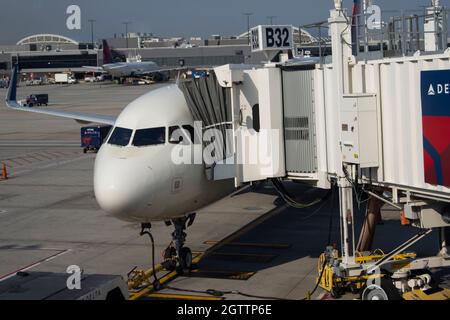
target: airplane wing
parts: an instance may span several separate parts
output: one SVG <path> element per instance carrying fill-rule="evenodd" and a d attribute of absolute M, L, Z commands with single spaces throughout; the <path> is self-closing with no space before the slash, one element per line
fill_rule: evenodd
<path fill-rule="evenodd" d="M 171 71 L 183 71 L 189 68 L 185 67 L 173 67 L 171 68 L 159 68 L 143 72 L 139 73 L 135 73 L 136 76 L 143 75 L 153 74 L 155 73 Z"/>
<path fill-rule="evenodd" d="M 81 68 L 86 69 L 86 72 L 90 72 L 103 73 L 108 73 L 101 67 L 88 66 L 84 66 Z"/>
<path fill-rule="evenodd" d="M 101 124 L 114 125 L 117 117 L 111 116 L 99 115 L 74 112 L 69 112 L 57 110 L 46 108 L 34 108 L 24 107 L 19 104 L 16 97 L 17 91 L 17 82 L 18 66 L 16 65 L 13 69 L 10 84 L 5 101 L 8 107 L 15 110 L 31 112 L 60 117 L 72 119 L 80 123 L 97 123 Z"/>

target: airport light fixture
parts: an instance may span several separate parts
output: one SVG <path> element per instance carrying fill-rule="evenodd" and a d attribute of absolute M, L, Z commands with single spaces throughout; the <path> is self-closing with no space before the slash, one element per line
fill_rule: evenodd
<path fill-rule="evenodd" d="M 250 45 L 250 16 L 254 15 L 252 14 L 254 13 L 243 13 L 244 17 L 245 15 L 247 19 L 247 31 L 248 45 Z"/>
<path fill-rule="evenodd" d="M 128 30 L 128 26 L 132 23 L 130 22 L 123 22 L 123 23 L 125 26 L 125 34 L 126 42 L 126 46 L 127 50 L 129 48 L 129 44 L 128 39 L 129 39 Z"/>
<path fill-rule="evenodd" d="M 273 25 L 273 20 L 278 16 L 267 16 L 268 22 L 269 20 L 269 25 Z"/>
<path fill-rule="evenodd" d="M 342 0 L 334 0 L 335 8 L 337 11 L 341 11 L 342 9 Z"/>
<path fill-rule="evenodd" d="M 93 47 L 94 50 L 94 23 L 97 21 L 93 19 L 89 19 L 88 22 L 90 23 L 91 31 L 91 43 Z"/>

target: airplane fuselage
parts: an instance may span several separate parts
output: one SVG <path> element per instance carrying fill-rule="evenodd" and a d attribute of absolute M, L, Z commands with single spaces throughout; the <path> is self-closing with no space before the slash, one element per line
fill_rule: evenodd
<path fill-rule="evenodd" d="M 145 61 L 141 62 L 120 62 L 108 64 L 103 65 L 102 68 L 109 74 L 115 77 L 131 77 L 137 75 L 150 74 L 154 71 L 156 72 L 159 68 L 158 64 L 154 62 L 150 61 Z"/>
<path fill-rule="evenodd" d="M 99 205 L 110 214 L 122 220 L 140 222 L 147 222 L 173 219 L 195 211 L 218 200 L 231 193 L 234 189 L 234 180 L 216 181 L 211 181 L 206 178 L 204 166 L 200 164 L 176 164 L 173 160 L 173 150 L 179 144 L 169 143 L 169 129 L 179 126 L 194 126 L 194 121 L 186 103 L 184 96 L 177 85 L 170 85 L 165 87 L 152 91 L 132 102 L 122 111 L 117 120 L 108 141 L 102 146 L 95 161 L 94 178 L 94 190 Z M 155 140 L 155 132 L 161 132 L 161 140 Z"/>

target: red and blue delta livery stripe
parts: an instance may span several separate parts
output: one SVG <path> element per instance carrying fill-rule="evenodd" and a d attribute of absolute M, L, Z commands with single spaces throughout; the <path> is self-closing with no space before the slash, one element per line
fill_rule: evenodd
<path fill-rule="evenodd" d="M 450 70 L 439 70 L 437 71 L 422 71 L 421 76 L 422 119 L 423 129 L 424 153 L 424 164 L 425 182 L 430 184 L 450 187 Z"/>

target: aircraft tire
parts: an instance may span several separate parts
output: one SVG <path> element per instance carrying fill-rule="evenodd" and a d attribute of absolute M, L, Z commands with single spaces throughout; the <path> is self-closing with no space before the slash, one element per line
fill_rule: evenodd
<path fill-rule="evenodd" d="M 184 270 L 190 270 L 192 266 L 192 253 L 190 249 L 186 247 L 182 247 L 179 254 L 179 259 L 180 267 Z"/>

